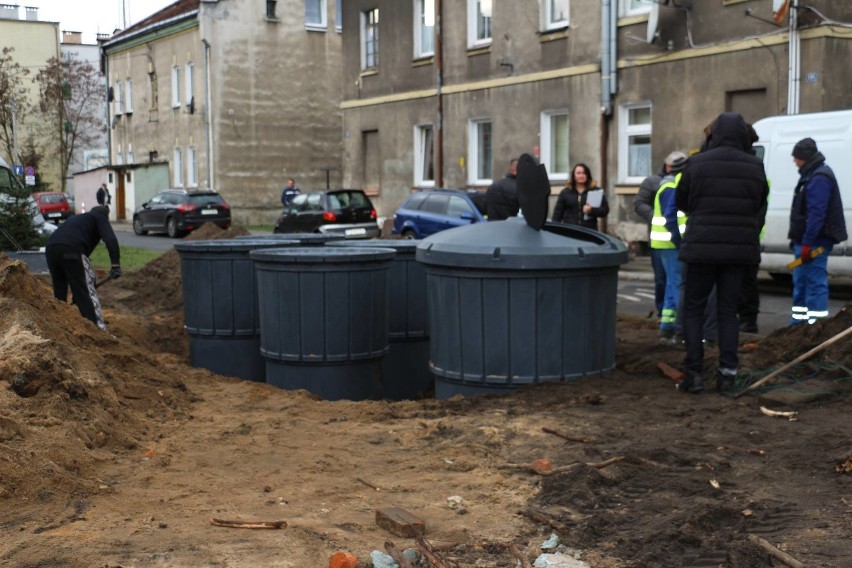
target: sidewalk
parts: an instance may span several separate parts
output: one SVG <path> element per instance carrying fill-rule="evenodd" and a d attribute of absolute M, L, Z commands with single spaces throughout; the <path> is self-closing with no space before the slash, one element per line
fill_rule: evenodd
<path fill-rule="evenodd" d="M 648 281 L 653 282 L 654 278 L 650 256 L 637 256 L 631 254 L 628 262 L 619 267 L 619 278 L 631 280 Z"/>

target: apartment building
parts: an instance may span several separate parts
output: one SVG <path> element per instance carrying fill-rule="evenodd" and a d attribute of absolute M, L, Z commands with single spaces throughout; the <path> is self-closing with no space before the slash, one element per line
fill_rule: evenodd
<path fill-rule="evenodd" d="M 294 177 L 303 190 L 340 184 L 342 146 L 340 130 L 341 54 L 340 3 L 323 0 L 180 0 L 107 39 L 102 46 L 110 91 L 110 152 L 112 165 L 168 162 L 171 187 L 210 188 L 220 191 L 231 205 L 235 221 L 243 224 L 272 223 L 280 211 L 280 192 L 289 177 Z"/>
<path fill-rule="evenodd" d="M 554 197 L 563 188 L 573 164 L 587 163 L 597 181 L 606 189 L 611 207 L 607 230 L 627 241 L 647 240 L 647 229 L 631 209 L 640 182 L 657 169 L 671 149 L 698 149 L 704 127 L 723 110 L 740 112 L 750 121 L 776 114 L 814 112 L 852 107 L 852 78 L 845 70 L 852 58 L 852 3 L 826 0 L 658 0 L 348 0 L 343 7 L 343 85 L 344 185 L 369 189 L 383 214 L 390 215 L 411 190 L 431 187 L 484 188 L 504 174 L 510 159 L 524 152 L 536 155 L 547 167 Z"/>

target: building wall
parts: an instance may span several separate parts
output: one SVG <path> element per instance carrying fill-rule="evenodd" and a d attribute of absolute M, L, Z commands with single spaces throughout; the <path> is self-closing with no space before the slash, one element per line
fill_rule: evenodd
<path fill-rule="evenodd" d="M 569 28 L 543 34 L 539 24 L 539 2 L 531 0 L 495 4 L 492 20 L 492 43 L 485 47 L 468 49 L 466 2 L 444 2 L 443 75 L 444 185 L 452 188 L 469 186 L 468 123 L 470 118 L 491 117 L 493 141 L 493 179 L 502 176 L 508 160 L 522 152 L 537 153 L 543 144 L 540 113 L 554 109 L 568 109 L 568 163 L 587 162 L 596 178 L 605 182 L 611 207 L 608 230 L 627 240 L 647 239 L 647 229 L 632 212 L 632 201 L 642 177 L 625 178 L 625 137 L 621 119 L 622 106 L 645 101 L 651 104 L 650 170 L 655 170 L 671 149 L 698 149 L 703 129 L 720 111 L 740 111 L 748 121 L 787 112 L 788 30 L 744 15 L 745 8 L 766 19 L 772 17 L 770 0 L 691 2 L 689 11 L 671 4 L 659 6 L 659 22 L 653 42 L 647 43 L 648 14 L 620 17 L 617 25 L 618 87 L 610 117 L 601 114 L 601 1 L 571 0 Z M 355 0 L 344 3 L 344 181 L 347 185 L 364 186 L 372 136 L 379 139 L 380 184 L 375 188 L 380 214 L 389 216 L 414 186 L 414 129 L 417 124 L 435 123 L 438 114 L 437 73 L 434 57 L 418 60 L 413 57 L 413 0 Z M 834 25 L 802 28 L 800 113 L 852 107 L 852 79 L 837 66 L 852 57 L 852 38 L 847 27 Z M 380 62 L 377 70 L 360 71 L 359 13 L 375 6 L 380 10 Z M 829 19 L 852 23 L 852 4 L 815 0 L 808 3 Z M 552 179 L 552 193 L 556 194 L 565 182 Z"/>
<path fill-rule="evenodd" d="M 39 70 L 44 67 L 49 58 L 59 56 L 59 36 L 58 23 L 37 21 L 0 19 L 0 36 L 3 46 L 15 48 L 12 54 L 15 61 L 30 71 L 23 83 L 27 91 L 22 96 L 32 105 L 38 106 L 39 92 L 35 78 Z M 57 117 L 55 125 L 46 124 L 44 118 L 35 110 L 22 120 L 17 120 L 18 140 L 18 150 L 22 152 L 28 138 L 33 137 L 37 144 L 45 145 L 47 137 L 60 136 L 61 126 Z M 43 183 L 49 184 L 51 188 L 58 189 L 61 185 L 59 164 L 45 158 L 40 165 L 39 174 Z"/>

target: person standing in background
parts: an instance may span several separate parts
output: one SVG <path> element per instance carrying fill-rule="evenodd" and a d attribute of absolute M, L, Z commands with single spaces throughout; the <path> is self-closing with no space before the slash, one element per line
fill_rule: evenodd
<path fill-rule="evenodd" d="M 101 187 L 97 190 L 96 197 L 97 204 L 103 206 L 107 206 L 111 205 L 111 196 L 107 187 L 106 183 L 102 183 Z"/>
<path fill-rule="evenodd" d="M 287 207 L 292 201 L 300 192 L 299 188 L 297 187 L 293 178 L 288 178 L 287 185 L 282 191 L 280 199 L 283 206 Z"/>
<path fill-rule="evenodd" d="M 485 198 L 487 218 L 488 221 L 498 221 L 507 219 L 511 217 L 517 216 L 520 209 L 516 181 L 518 159 L 511 159 L 509 165 L 508 173 L 502 178 L 488 187 Z"/>
<path fill-rule="evenodd" d="M 641 184 L 633 202 L 634 212 L 647 223 L 650 236 L 654 207 L 654 200 L 662 179 L 666 174 L 666 163 L 664 163 L 656 174 L 646 177 Z M 654 294 L 655 310 L 658 318 L 661 317 L 666 285 L 666 274 L 661 262 L 658 250 L 651 246 L 649 241 L 651 262 L 654 275 Z"/>
<path fill-rule="evenodd" d="M 605 219 L 609 212 L 609 207 L 604 192 L 593 179 L 589 168 L 586 164 L 578 163 L 572 170 L 571 177 L 565 189 L 559 194 L 554 209 L 552 221 L 560 223 L 579 225 L 593 229 L 598 230 L 598 219 Z"/>
<path fill-rule="evenodd" d="M 794 191 L 788 235 L 795 256 L 803 261 L 793 272 L 793 302 L 790 325 L 814 322 L 829 315 L 828 306 L 829 293 L 827 267 L 828 257 L 834 245 L 848 238 L 840 192 L 837 180 L 832 170 L 825 162 L 825 158 L 819 151 L 813 138 L 804 138 L 795 145 L 792 152 L 793 159 L 800 173 L 800 178 Z M 815 256 L 810 253 L 819 246 L 825 251 Z"/>

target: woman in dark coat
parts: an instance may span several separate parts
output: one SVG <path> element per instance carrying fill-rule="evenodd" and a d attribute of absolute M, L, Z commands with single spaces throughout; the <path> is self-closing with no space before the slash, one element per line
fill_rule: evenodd
<path fill-rule="evenodd" d="M 567 186 L 558 196 L 551 221 L 567 224 L 579 225 L 598 230 L 598 218 L 605 218 L 609 212 L 609 208 L 605 193 L 592 178 L 590 170 L 586 164 L 581 163 L 572 168 L 571 178 Z"/>

